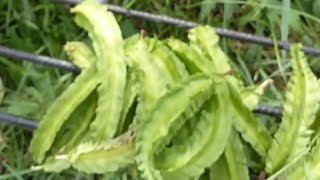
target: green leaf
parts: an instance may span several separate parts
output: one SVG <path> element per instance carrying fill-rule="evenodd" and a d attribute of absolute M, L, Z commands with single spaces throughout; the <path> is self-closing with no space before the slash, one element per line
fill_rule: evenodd
<path fill-rule="evenodd" d="M 209 17 L 209 16 L 213 9 L 214 10 L 216 7 L 216 2 L 212 1 L 205 0 L 207 1 L 202 1 L 201 4 L 201 9 L 199 15 L 199 19 L 201 22 L 205 22 L 205 19 Z"/>

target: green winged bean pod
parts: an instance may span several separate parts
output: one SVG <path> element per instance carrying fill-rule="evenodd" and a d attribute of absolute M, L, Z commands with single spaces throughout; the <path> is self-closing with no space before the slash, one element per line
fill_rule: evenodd
<path fill-rule="evenodd" d="M 155 42 L 153 48 L 150 53 L 151 55 L 152 60 L 156 62 L 160 67 L 162 66 L 164 70 L 168 72 L 174 83 L 180 82 L 182 79 L 187 78 L 189 74 L 185 66 L 175 54 L 162 42 L 156 39 L 154 40 Z"/>
<path fill-rule="evenodd" d="M 232 128 L 226 147 L 224 153 L 220 156 L 219 160 L 214 163 L 210 168 L 210 180 L 221 180 L 219 179 L 228 180 L 249 180 L 249 174 L 245 154 L 242 143 L 240 140 L 238 133 L 234 128 Z"/>
<path fill-rule="evenodd" d="M 172 145 L 172 141 L 174 137 L 178 135 L 179 131 L 183 128 L 185 123 L 190 120 L 194 120 L 194 118 L 193 118 L 201 109 L 210 98 L 214 92 L 213 88 L 215 87 L 211 87 L 208 91 L 200 93 L 195 100 L 190 103 L 181 116 L 174 121 L 169 129 L 169 131 L 168 135 L 163 138 L 155 144 L 157 148 L 155 152 L 156 156 L 157 155 L 162 151 L 165 146 L 171 143 Z"/>
<path fill-rule="evenodd" d="M 209 59 L 210 59 L 213 65 L 212 66 L 213 72 L 216 74 L 225 74 L 232 73 L 233 75 L 227 77 L 228 82 L 238 91 L 240 91 L 244 87 L 243 83 L 235 72 L 234 73 L 231 64 L 231 62 L 227 55 L 223 52 L 218 43 L 219 41 L 219 36 L 215 33 L 213 28 L 209 26 L 198 26 L 198 27 L 191 29 L 188 34 L 188 37 L 190 41 L 189 43 L 199 54 L 203 54 Z"/>
<path fill-rule="evenodd" d="M 231 106 L 234 117 L 233 124 L 236 129 L 240 132 L 244 140 L 250 143 L 253 148 L 263 159 L 265 159 L 267 154 L 267 150 L 268 150 L 271 144 L 272 139 L 267 130 L 265 126 L 258 120 L 254 117 L 252 113 L 243 103 L 238 92 L 229 84 L 230 98 Z"/>
<path fill-rule="evenodd" d="M 81 42 L 75 41 L 71 42 L 67 42 L 65 46 L 64 45 L 64 49 L 72 62 L 77 66 L 82 69 L 87 68 L 93 63 L 96 61 L 96 57 L 95 56 L 89 47 L 85 44 Z"/>
<path fill-rule="evenodd" d="M 51 172 L 60 173 L 62 171 L 71 167 L 71 162 L 69 160 L 65 159 L 56 159 L 53 157 L 48 157 L 46 160 L 46 162 L 38 166 L 32 166 L 31 169 L 34 170 L 42 170 L 46 172 Z"/>
<path fill-rule="evenodd" d="M 169 89 L 177 83 L 181 82 L 181 81 L 189 76 L 189 72 L 187 70 L 185 66 L 175 54 L 162 42 L 155 38 L 151 39 L 147 39 L 147 42 L 150 48 L 149 49 L 151 56 L 151 60 L 154 61 L 159 69 L 162 69 L 162 72 L 165 72 L 171 80 L 168 85 Z M 174 135 L 176 135 L 179 130 L 186 120 L 192 117 L 201 107 L 206 100 L 210 96 L 211 92 L 209 93 L 204 93 L 203 96 L 198 98 L 186 111 L 174 124 L 170 129 L 170 133 L 163 139 L 162 143 L 160 143 L 156 152 L 157 153 L 161 151 L 163 147 L 169 143 Z"/>
<path fill-rule="evenodd" d="M 244 180 L 248 180 L 250 179 L 247 164 L 244 148 L 237 131 L 233 128 L 232 128 L 224 153 L 228 166 L 230 175 L 230 180 L 237 180 L 239 179 Z"/>
<path fill-rule="evenodd" d="M 142 174 L 145 179 L 149 180 L 163 179 L 159 171 L 155 169 L 155 166 L 153 160 L 153 155 L 156 150 L 157 146 L 155 144 L 158 142 L 168 134 L 170 127 L 183 113 L 192 101 L 199 94 L 210 89 L 210 87 L 212 84 L 211 79 L 204 75 L 194 75 L 189 78 L 181 83 L 180 83 L 174 88 L 169 91 L 165 96 L 161 97 L 154 108 L 150 112 L 147 116 L 147 121 L 139 126 L 137 133 L 136 142 L 136 160 L 138 164 L 138 169 L 142 171 Z"/>
<path fill-rule="evenodd" d="M 45 154 L 50 148 L 54 142 L 55 138 L 58 137 L 57 142 L 67 140 L 60 137 L 58 132 L 63 130 L 62 125 L 64 125 L 66 121 L 80 121 L 77 117 L 78 110 L 80 110 L 82 114 L 86 114 L 83 122 L 78 125 L 80 126 L 72 129 L 74 130 L 69 131 L 69 138 L 67 138 L 69 143 L 76 141 L 83 133 L 82 129 L 85 129 L 90 122 L 93 114 L 90 110 L 86 112 L 81 104 L 86 103 L 94 97 L 88 97 L 94 90 L 98 83 L 96 77 L 96 65 L 95 67 L 96 58 L 90 50 L 85 44 L 78 42 L 72 42 L 65 46 L 67 53 L 74 62 L 78 62 L 83 65 L 83 69 L 81 73 L 69 87 L 58 98 L 50 107 L 45 115 L 43 120 L 41 121 L 31 142 L 30 150 L 38 163 L 41 163 L 44 158 Z M 54 147 L 54 149 L 59 149 L 60 145 Z"/>
<path fill-rule="evenodd" d="M 144 39 L 135 36 L 126 42 L 125 48 L 125 52 L 131 62 L 133 67 L 137 69 L 138 77 L 138 93 L 139 95 L 138 100 L 139 104 L 137 110 L 138 121 L 143 121 L 145 118 L 145 114 L 151 110 L 151 109 L 160 97 L 165 94 L 168 89 L 168 85 L 173 83 L 172 82 L 166 73 L 160 68 L 157 65 L 154 61 L 152 61 L 149 53 L 147 49 L 147 45 Z"/>
<path fill-rule="evenodd" d="M 320 165 L 319 161 L 320 157 L 320 138 L 318 138 L 318 139 L 315 146 L 311 150 L 310 154 L 305 155 L 301 160 L 285 173 L 280 177 L 287 180 L 295 179 L 296 180 L 303 180 L 307 179 L 314 180 L 320 179 L 320 170 L 319 172 Z"/>
<path fill-rule="evenodd" d="M 67 154 L 61 156 L 65 159 L 68 159 L 72 164 L 73 167 L 81 171 L 88 173 L 98 173 L 100 174 L 108 172 L 115 172 L 124 168 L 128 167 L 129 165 L 134 163 L 134 141 L 135 134 L 130 130 L 114 139 L 106 141 L 100 142 L 87 141 L 80 144 Z"/>
<path fill-rule="evenodd" d="M 90 126 L 92 135 L 97 141 L 111 138 L 115 135 L 121 114 L 126 81 L 126 66 L 123 48 L 123 40 L 119 26 L 115 18 L 111 12 L 108 12 L 106 7 L 98 4 L 97 2 L 91 1 L 84 1 L 71 9 L 71 12 L 76 14 L 75 20 L 78 25 L 88 31 L 88 35 L 92 40 L 94 50 L 98 60 L 97 59 L 98 82 L 99 80 L 98 93 L 99 97 L 96 118 Z"/>
<path fill-rule="evenodd" d="M 265 81 L 258 85 L 254 85 L 243 88 L 240 93 L 241 98 L 246 107 L 250 110 L 252 110 L 258 105 L 260 98 L 264 92 L 264 91 L 274 82 L 270 79 L 265 80 Z"/>
<path fill-rule="evenodd" d="M 228 164 L 228 162 L 227 162 L 224 154 L 222 154 L 217 161 L 213 164 L 212 165 L 209 169 L 210 170 L 209 175 L 209 180 L 229 180 L 231 179 Z"/>
<path fill-rule="evenodd" d="M 50 149 L 53 143 L 57 133 L 61 127 L 75 109 L 96 87 L 98 83 L 96 77 L 96 68 L 94 63 L 89 68 L 82 70 L 81 74 L 77 77 L 73 83 L 58 97 L 50 107 L 44 116 L 37 129 L 32 139 L 30 147 L 30 151 L 37 162 L 41 163 L 45 157 L 45 153 Z"/>
<path fill-rule="evenodd" d="M 129 165 L 134 163 L 134 146 L 133 142 L 128 144 L 119 145 L 119 146 L 104 150 L 92 150 L 89 152 L 83 153 L 78 156 L 76 160 L 72 163 L 73 167 L 80 171 L 88 173 L 97 173 L 102 174 L 108 172 L 115 172 L 122 169 L 127 167 Z"/>
<path fill-rule="evenodd" d="M 230 61 L 226 55 L 221 49 L 219 46 L 218 41 L 219 43 L 219 37 L 215 33 L 212 27 L 206 26 L 199 26 L 195 28 L 194 28 L 189 31 L 188 37 L 190 41 L 191 45 L 200 47 L 200 51 L 206 55 L 206 56 L 212 60 L 213 64 L 213 68 L 215 73 L 223 74 L 231 70 Z"/>
<path fill-rule="evenodd" d="M 316 77 L 312 72 L 301 49 L 302 45 L 295 45 L 291 47 L 290 52 L 293 72 L 293 76 L 291 77 L 286 91 L 283 115 L 281 123 L 273 141 L 267 156 L 266 167 L 267 172 L 271 173 L 271 174 L 276 172 L 302 152 L 306 150 L 312 134 L 311 126 L 315 119 L 316 113 L 319 109 L 320 93 L 320 87 Z"/>
<path fill-rule="evenodd" d="M 215 93 L 204 106 L 203 110 L 200 114 L 199 120 L 191 136 L 182 143 L 178 145 L 174 145 L 160 153 L 156 160 L 158 168 L 165 171 L 181 173 L 193 177 L 201 175 L 205 168 L 209 167 L 212 163 L 216 161 L 223 152 L 231 129 L 231 117 L 225 104 L 228 104 L 229 98 L 228 88 L 223 80 L 222 82 L 216 84 L 214 89 Z"/>
<path fill-rule="evenodd" d="M 136 99 L 137 95 L 137 84 L 138 80 L 137 79 L 137 75 L 136 70 L 132 69 L 128 69 L 127 76 L 126 86 L 124 95 L 123 106 L 120 119 L 118 125 L 117 135 L 119 135 L 124 132 L 126 131 L 125 127 L 127 123 L 131 124 L 131 122 L 126 122 L 126 119 L 128 119 L 130 115 L 129 112 L 131 107 L 132 108 L 133 108 L 135 99 Z M 133 118 L 130 120 L 129 121 L 133 120 Z"/>
<path fill-rule="evenodd" d="M 94 90 L 74 111 L 70 116 L 68 120 L 64 123 L 63 128 L 61 128 L 57 135 L 52 148 L 51 149 L 50 153 L 55 153 L 53 154 L 61 153 L 65 153 L 70 151 L 73 147 L 77 146 L 86 135 L 87 132 L 89 128 L 90 123 L 93 121 L 95 115 L 95 111 L 97 106 L 97 94 Z"/>
<path fill-rule="evenodd" d="M 188 45 L 188 44 L 181 41 L 177 39 L 171 38 L 167 40 L 167 43 L 170 48 L 173 52 L 177 54 L 177 55 L 180 59 L 185 65 L 188 70 L 191 74 L 196 73 L 202 72 L 209 75 L 213 73 L 213 63 L 201 53 L 198 53 L 193 47 Z"/>

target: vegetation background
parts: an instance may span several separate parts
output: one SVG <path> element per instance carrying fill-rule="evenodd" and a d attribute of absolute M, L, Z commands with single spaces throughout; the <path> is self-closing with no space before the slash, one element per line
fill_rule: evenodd
<path fill-rule="evenodd" d="M 245 1 L 225 0 L 164 0 L 160 1 L 146 0 L 111 0 L 107 3 L 120 5 L 127 8 L 161 14 L 210 25 L 269 37 L 273 39 L 275 43 L 280 40 L 294 42 L 300 42 L 306 45 L 320 48 L 320 0 L 249 0 Z M 51 0 L 1 0 L 0 5 L 0 45 L 37 54 L 46 55 L 58 58 L 67 59 L 63 46 L 67 41 L 82 40 L 87 40 L 86 34 L 76 26 L 70 13 L 68 5 L 55 3 Z M 0 56 L 0 77 L 4 83 L 5 97 L 0 106 L 0 111 L 32 119 L 39 120 L 53 101 L 72 81 L 75 76 L 70 73 L 47 67 L 24 62 L 16 62 Z M 235 67 L 247 85 L 255 84 L 269 78 L 273 79 L 275 83 L 261 100 L 272 105 L 281 105 L 283 98 L 283 91 L 290 76 L 290 66 L 288 54 L 275 48 L 265 48 L 261 46 L 222 38 L 220 42 L 224 50 L 232 59 Z M 53 174 L 31 171 L 32 160 L 28 154 L 28 146 L 33 133 L 15 126 L 8 126 L 1 124 L 0 129 L 0 179 L 94 179 L 93 175 L 88 175 L 69 170 L 59 174 Z M 163 38 L 173 36 L 186 40 L 186 30 L 159 24 L 117 16 L 125 38 L 144 29 L 148 35 Z M 320 76 L 320 58 L 309 57 L 310 63 L 315 73 Z M 105 176 L 101 178 L 109 178 Z"/>

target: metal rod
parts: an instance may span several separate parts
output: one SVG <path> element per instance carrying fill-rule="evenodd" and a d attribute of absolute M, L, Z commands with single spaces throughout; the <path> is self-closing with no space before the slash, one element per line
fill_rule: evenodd
<path fill-rule="evenodd" d="M 259 105 L 253 110 L 253 114 L 254 113 L 266 114 L 271 116 L 278 117 L 278 118 L 282 116 L 282 109 L 283 108 L 279 107 L 264 105 Z"/>
<path fill-rule="evenodd" d="M 20 51 L 13 49 L 8 48 L 3 46 L 0 46 L 0 55 L 5 57 L 13 59 L 19 61 L 24 61 L 22 60 L 28 61 L 33 63 L 46 65 L 59 68 L 60 69 L 72 72 L 77 74 L 81 71 L 75 65 L 70 62 L 64 60 L 52 58 L 47 56 L 37 55 L 31 53 Z"/>
<path fill-rule="evenodd" d="M 130 18 L 137 18 L 153 22 L 166 24 L 182 28 L 192 28 L 201 24 L 198 23 L 179 19 L 164 15 L 160 15 L 134 10 L 130 10 L 117 5 L 107 4 L 109 10 L 115 13 L 123 15 Z M 220 28 L 214 28 L 215 32 L 222 37 L 224 37 L 250 43 L 258 44 L 269 47 L 274 47 L 274 43 L 271 38 L 264 37 L 242 32 Z M 317 57 L 320 57 L 320 49 L 312 48 L 304 45 L 303 50 L 306 54 Z M 290 47 L 291 43 L 284 41 L 278 41 L 277 46 L 281 49 L 288 51 Z M 74 5 L 80 2 L 79 0 L 52 0 L 55 2 L 69 4 Z"/>
<path fill-rule="evenodd" d="M 0 122 L 1 122 L 9 124 L 15 125 L 28 129 L 35 130 L 37 128 L 38 124 L 36 121 L 15 116 L 8 114 L 0 113 Z"/>

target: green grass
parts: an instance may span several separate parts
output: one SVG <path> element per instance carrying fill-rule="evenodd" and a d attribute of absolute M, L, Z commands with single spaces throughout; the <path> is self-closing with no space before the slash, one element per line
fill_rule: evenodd
<path fill-rule="evenodd" d="M 213 1 L 183 0 L 176 1 L 170 0 L 161 1 L 145 0 L 114 0 L 110 3 L 121 5 L 129 8 L 167 15 L 183 19 L 211 25 L 215 27 L 221 27 L 271 37 L 275 42 L 279 40 L 286 40 L 303 43 L 311 46 L 320 48 L 320 15 L 320 0 L 293 1 L 287 0 L 280 1 L 272 0 L 253 0 L 243 1 L 225 0 Z M 0 1 L 0 44 L 12 48 L 49 56 L 67 59 L 62 49 L 66 41 L 85 39 L 87 35 L 74 24 L 72 15 L 68 11 L 68 6 L 54 4 L 47 1 L 36 2 L 29 0 Z M 27 63 L 16 62 L 0 57 L 0 76 L 5 87 L 5 97 L 0 106 L 0 111 L 38 120 L 39 121 L 50 105 L 68 85 L 74 78 L 72 74 L 43 66 Z M 269 78 L 274 79 L 274 84 L 263 98 L 263 102 L 279 106 L 283 100 L 282 92 L 290 75 L 290 66 L 287 53 L 278 49 L 266 48 L 257 45 L 244 43 L 228 39 L 222 39 L 221 44 L 223 48 L 233 60 L 235 67 L 247 85 L 258 83 Z M 53 174 L 31 171 L 32 160 L 27 152 L 32 133 L 17 127 L 0 125 L 0 179 L 91 179 L 95 177 L 69 170 L 61 174 Z M 186 40 L 186 31 L 169 26 L 125 18 L 117 16 L 123 32 L 123 36 L 127 37 L 143 29 L 151 36 L 162 38 L 173 36 Z M 320 74 L 320 58 L 310 58 L 310 63 L 316 74 Z"/>

